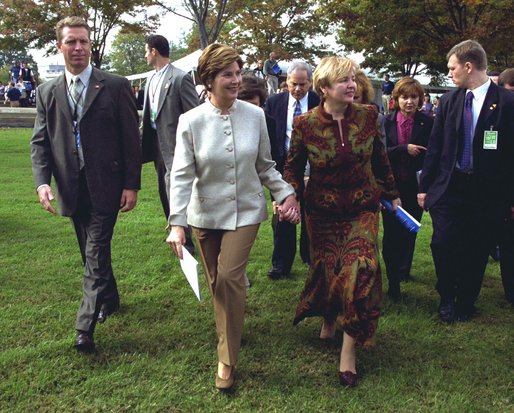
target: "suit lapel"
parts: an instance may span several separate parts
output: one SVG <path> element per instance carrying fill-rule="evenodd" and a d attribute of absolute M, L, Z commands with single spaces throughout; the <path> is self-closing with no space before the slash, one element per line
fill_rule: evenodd
<path fill-rule="evenodd" d="M 168 93 L 168 89 L 172 86 L 174 78 L 173 77 L 174 72 L 173 67 L 170 62 L 165 74 L 163 75 L 163 79 L 161 83 L 160 90 L 158 106 L 156 113 L 156 118 L 158 117 Z"/>
<path fill-rule="evenodd" d="M 54 96 L 58 106 L 69 124 L 72 124 L 73 121 L 70 106 L 67 95 L 67 89 L 65 75 L 63 74 L 61 78 L 60 77 L 53 91 Z"/>
<path fill-rule="evenodd" d="M 466 89 L 459 89 L 459 90 L 455 99 L 455 104 L 453 108 L 455 112 L 454 116 L 456 123 L 457 137 L 456 135 L 457 142 L 463 134 L 462 116 L 463 117 L 464 106 L 464 102 L 466 91 Z"/>
<path fill-rule="evenodd" d="M 494 123 L 490 121 L 491 116 L 495 113 L 495 110 L 498 103 L 498 87 L 492 82 L 486 94 L 484 102 L 479 116 L 476 124 L 475 131 L 474 140 L 476 140 L 477 134 L 482 134 L 484 130 L 489 129 Z"/>
<path fill-rule="evenodd" d="M 82 113 L 82 117 L 84 117 L 99 93 L 104 86 L 103 86 L 104 77 L 101 71 L 95 68 L 93 68 L 87 91 L 83 109 Z"/>

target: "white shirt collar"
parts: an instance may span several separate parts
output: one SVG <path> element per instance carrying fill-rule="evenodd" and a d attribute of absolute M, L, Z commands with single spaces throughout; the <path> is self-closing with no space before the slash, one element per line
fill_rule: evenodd
<path fill-rule="evenodd" d="M 85 87 L 86 86 L 87 86 L 92 73 L 92 66 L 90 63 L 82 72 L 77 75 L 74 75 L 71 73 L 66 69 L 65 70 L 66 81 L 69 87 L 72 78 L 76 76 L 78 76 Z"/>
<path fill-rule="evenodd" d="M 303 112 L 307 111 L 308 107 L 308 98 L 309 92 L 307 92 L 305 96 L 301 99 L 300 98 L 300 103 L 302 108 L 302 112 Z M 294 108 L 296 101 L 296 99 L 289 93 L 288 107 L 290 107 Z"/>
<path fill-rule="evenodd" d="M 472 90 L 468 89 L 466 91 L 466 95 L 469 91 L 473 92 L 474 99 L 476 100 L 480 100 L 487 92 L 492 81 L 488 78 L 486 82 L 480 86 Z"/>

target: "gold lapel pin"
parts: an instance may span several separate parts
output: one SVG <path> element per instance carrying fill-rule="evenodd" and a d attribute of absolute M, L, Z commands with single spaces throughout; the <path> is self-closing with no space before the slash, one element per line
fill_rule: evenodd
<path fill-rule="evenodd" d="M 99 85 L 95 85 L 95 88 L 98 89 L 101 87 Z"/>
<path fill-rule="evenodd" d="M 490 108 L 491 111 L 495 109 L 497 105 L 496 104 L 492 104 L 492 106 Z"/>

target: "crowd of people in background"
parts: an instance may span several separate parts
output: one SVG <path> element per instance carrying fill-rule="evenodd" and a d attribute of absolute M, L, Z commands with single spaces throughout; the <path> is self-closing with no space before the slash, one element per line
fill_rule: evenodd
<path fill-rule="evenodd" d="M 246 267 L 260 224 L 269 218 L 263 186 L 269 189 L 273 204 L 273 248 L 268 275 L 272 281 L 289 277 L 297 251 L 297 225 L 300 224 L 300 256 L 305 268 L 305 282 L 294 316 L 294 325 L 309 317 L 321 317 L 319 339 L 332 340 L 339 328 L 343 335 L 338 372 L 342 386 L 357 386 L 357 346 L 373 346 L 381 310 L 382 290 L 378 229 L 381 214 L 384 228 L 382 251 L 388 282 L 387 296 L 396 302 L 402 300 L 401 282 L 415 280 L 411 272 L 417 234 L 405 230 L 395 215 L 400 206 L 418 221 L 427 210 L 433 223 L 432 249 L 439 299 L 438 316 L 443 323 L 466 322 L 476 316 L 476 305 L 490 249 L 499 243 L 502 277 L 506 298 L 514 307 L 514 93 L 514 68 L 498 74 L 498 86 L 487 76 L 487 55 L 480 44 L 469 39 L 454 46 L 447 55 L 449 75 L 457 89 L 432 100 L 418 81 L 408 76 L 393 82 L 387 74 L 382 85 L 382 109 L 374 101 L 374 89 L 368 77 L 351 58 L 324 57 L 314 70 L 306 61 L 295 60 L 288 66 L 284 88 L 278 82 L 282 73 L 274 51 L 243 77 L 243 62 L 236 49 L 216 43 L 205 48 L 196 69 L 206 92 L 199 100 L 191 75 L 176 68 L 169 60 L 169 42 L 161 35 L 146 38 L 144 55 L 152 71 L 143 90 L 131 87 L 126 79 L 97 70 L 90 65 L 90 29 L 80 17 L 68 17 L 57 24 L 57 42 L 66 62 L 66 74 L 41 86 L 38 98 L 38 111 L 31 146 L 34 177 L 40 202 L 45 210 L 56 213 L 50 181 L 52 174 L 58 187 L 60 213 L 72 219 L 84 264 L 83 299 L 77 315 L 74 347 L 81 352 L 95 352 L 94 329 L 119 309 L 120 301 L 111 263 L 110 242 L 118 214 L 136 207 L 142 162 L 154 162 L 161 201 L 168 228 L 167 243 L 181 260 L 186 253 L 200 256 L 212 298 L 218 340 L 215 388 L 225 391 L 233 388 L 244 323 L 247 280 Z M 12 72 L 14 83 L 27 74 L 15 66 Z M 139 133 L 137 107 L 144 111 Z M 16 87 L 5 92 L 15 102 Z M 392 205 L 392 212 L 380 208 L 387 202 Z"/>
<path fill-rule="evenodd" d="M 0 82 L 0 102 L 11 107 L 27 107 L 33 105 L 35 102 L 35 89 L 36 85 L 34 73 L 27 62 L 23 62 L 14 62 L 13 61 L 8 73 L 9 77 L 8 81 L 4 86 L 3 82 Z"/>

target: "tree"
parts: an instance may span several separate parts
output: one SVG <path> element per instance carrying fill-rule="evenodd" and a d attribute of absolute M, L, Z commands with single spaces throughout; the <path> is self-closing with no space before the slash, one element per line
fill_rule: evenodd
<path fill-rule="evenodd" d="M 327 23 L 322 17 L 316 15 L 318 0 L 301 1 L 279 0 L 250 0 L 245 2 L 245 7 L 240 8 L 231 20 L 235 28 L 225 35 L 220 37 L 221 40 L 239 49 L 244 50 L 246 55 L 250 57 L 251 62 L 268 55 L 272 51 L 277 52 L 281 59 L 301 58 L 312 62 L 314 58 L 327 54 L 328 46 L 322 43 L 316 45 L 316 39 L 322 36 L 326 32 Z"/>
<path fill-rule="evenodd" d="M 0 34 L 6 38 L 33 48 L 48 48 L 49 53 L 55 52 L 55 24 L 64 17 L 71 15 L 83 16 L 88 22 L 91 28 L 92 52 L 92 62 L 96 67 L 100 67 L 104 55 L 108 37 L 114 28 L 127 28 L 143 30 L 153 29 L 158 20 L 157 16 L 148 14 L 147 7 L 156 3 L 152 0 L 119 0 L 115 1 L 93 0 L 28 0 L 24 1 L 12 0 L 5 0 L 4 5 L 0 10 Z M 127 20 L 137 16 L 144 16 L 135 23 L 131 23 Z"/>
<path fill-rule="evenodd" d="M 145 45 L 145 38 L 141 34 L 132 32 L 119 32 L 113 41 L 112 46 L 112 50 L 108 57 L 109 57 L 111 70 L 118 74 L 123 76 L 140 73 L 150 70 L 147 65 L 144 55 Z"/>
<path fill-rule="evenodd" d="M 501 61 L 509 66 L 513 64 L 514 48 L 511 36 L 514 27 L 513 19 L 505 17 L 513 14 L 513 5 L 511 0 L 484 1 L 480 0 L 394 0 L 387 2 L 376 0 L 327 0 L 320 9 L 320 13 L 327 16 L 334 22 L 338 22 L 338 26 L 333 26 L 337 34 L 338 42 L 348 50 L 364 53 L 365 59 L 363 64 L 376 72 L 390 71 L 402 75 L 413 76 L 423 72 L 435 76 L 446 72 L 446 54 L 453 45 L 467 38 L 474 38 L 482 44 L 488 53 L 492 62 Z"/>
<path fill-rule="evenodd" d="M 170 12 L 194 22 L 197 27 L 200 43 L 200 48 L 204 49 L 210 44 L 216 42 L 221 31 L 225 25 L 246 2 L 239 0 L 183 0 L 180 6 L 168 6 L 167 1 L 157 1 L 156 3 Z"/>

